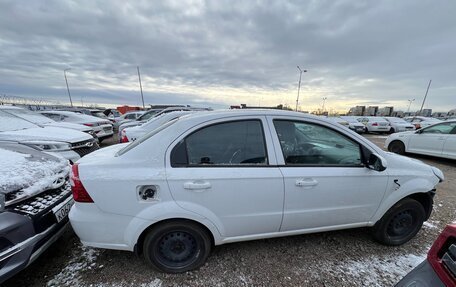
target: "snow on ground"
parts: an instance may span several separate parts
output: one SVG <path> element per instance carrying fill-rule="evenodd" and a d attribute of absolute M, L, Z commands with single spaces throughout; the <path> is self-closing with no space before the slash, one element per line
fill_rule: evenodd
<path fill-rule="evenodd" d="M 139 284 L 135 282 L 130 282 L 110 283 L 90 284 L 89 287 L 161 287 L 162 285 L 162 281 L 159 279 L 154 279 L 153 281 L 146 283 L 141 283 Z"/>
<path fill-rule="evenodd" d="M 427 221 L 423 223 L 423 226 L 426 228 L 434 229 L 438 228 L 437 223 L 438 225 L 439 221 Z"/>
<path fill-rule="evenodd" d="M 47 282 L 47 287 L 74 286 L 82 286 L 82 276 L 81 272 L 85 270 L 96 268 L 100 268 L 104 267 L 101 265 L 97 267 L 95 262 L 98 255 L 99 251 L 85 246 L 81 246 L 74 250 L 73 255 L 66 267 L 65 267 L 57 274 L 52 279 Z"/>
<path fill-rule="evenodd" d="M 362 282 L 362 286 L 385 286 L 397 283 L 401 279 L 409 272 L 423 261 L 426 259 L 426 253 L 416 255 L 411 254 L 392 256 L 381 256 L 373 255 L 361 260 L 348 260 L 338 268 L 332 270 L 335 275 L 354 278 L 358 282 Z"/>

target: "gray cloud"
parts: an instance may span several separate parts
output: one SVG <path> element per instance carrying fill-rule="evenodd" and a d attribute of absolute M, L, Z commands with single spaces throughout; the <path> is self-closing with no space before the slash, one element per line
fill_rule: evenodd
<path fill-rule="evenodd" d="M 379 2 L 335 1 L 256 1 L 136 1 L 130 4 L 123 1 L 2 1 L 0 7 L 0 94 L 6 93 L 27 97 L 48 97 L 66 102 L 66 90 L 62 70 L 68 67 L 72 68 L 68 75 L 75 98 L 83 97 L 84 101 L 118 104 L 138 104 L 136 65 L 140 65 L 144 84 L 146 101 L 157 103 L 163 98 L 169 103 L 195 103 L 222 106 L 244 102 L 258 103 L 258 93 L 269 93 L 264 101 L 268 103 L 292 102 L 296 94 L 297 64 L 309 70 L 303 77 L 303 100 L 311 107 L 319 104 L 322 96 L 328 97 L 328 104 L 342 109 L 357 103 L 394 104 L 404 108 L 408 98 L 422 99 L 429 78 L 433 79 L 428 106 L 438 110 L 447 110 L 456 106 L 456 85 L 453 78 L 456 73 L 456 46 L 454 18 L 456 4 L 451 1 L 385 1 Z"/>

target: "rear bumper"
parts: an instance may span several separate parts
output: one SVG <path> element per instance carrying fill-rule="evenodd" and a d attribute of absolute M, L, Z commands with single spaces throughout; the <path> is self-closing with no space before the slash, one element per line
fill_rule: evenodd
<path fill-rule="evenodd" d="M 401 280 L 394 286 L 399 287 L 410 287 L 414 286 L 419 287 L 443 287 L 445 286 L 433 269 L 427 260 L 425 260 L 419 265 L 409 273 Z"/>
<path fill-rule="evenodd" d="M 91 247 L 111 249 L 133 251 L 140 232 L 152 223 L 148 221 L 134 217 L 103 212 L 94 203 L 75 203 L 71 209 L 69 214 L 70 222 L 75 232 L 83 244 Z"/>

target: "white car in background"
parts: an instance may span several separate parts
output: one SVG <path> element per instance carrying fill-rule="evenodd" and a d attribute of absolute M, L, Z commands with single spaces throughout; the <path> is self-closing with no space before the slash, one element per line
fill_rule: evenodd
<path fill-rule="evenodd" d="M 151 118 L 150 120 L 140 126 L 136 126 L 123 129 L 121 133 L 120 142 L 124 143 L 127 142 L 131 142 L 136 140 L 140 138 L 149 132 L 154 130 L 158 128 L 164 124 L 179 117 L 193 113 L 195 113 L 191 111 L 174 111 L 176 112 L 165 113 L 160 116 Z"/>
<path fill-rule="evenodd" d="M 365 125 L 361 123 L 356 119 L 358 117 L 350 116 L 341 116 L 340 118 L 348 122 L 348 128 L 358 133 L 363 133 L 367 130 L 366 129 Z"/>
<path fill-rule="evenodd" d="M 4 141 L 15 142 L 32 147 L 38 150 L 63 157 L 73 162 L 75 162 L 83 156 L 95 150 L 100 149 L 95 139 L 86 133 L 70 129 L 54 127 L 41 127 L 14 115 L 0 110 L 0 140 Z"/>
<path fill-rule="evenodd" d="M 424 128 L 425 127 L 438 123 L 442 122 L 443 121 L 435 118 L 434 118 L 419 116 L 411 116 L 409 117 L 404 117 L 404 120 L 414 125 L 416 129 Z"/>
<path fill-rule="evenodd" d="M 92 136 L 96 138 L 96 135 L 93 129 L 87 126 L 80 124 L 69 123 L 61 122 L 57 122 L 37 112 L 32 111 L 27 109 L 13 106 L 0 105 L 0 110 L 10 113 L 16 116 L 40 126 L 54 127 L 65 128 L 79 131 L 87 133 Z"/>
<path fill-rule="evenodd" d="M 72 227 L 84 245 L 102 248 L 132 251 L 142 254 L 148 263 L 161 271 L 175 273 L 188 271 L 200 267 L 206 261 L 212 246 L 233 242 L 359 227 L 370 227 L 375 240 L 388 245 L 400 245 L 413 238 L 430 215 L 436 185 L 445 178 L 440 170 L 418 161 L 384 151 L 365 138 L 327 119 L 301 113 L 276 110 L 233 110 L 198 113 L 172 120 L 132 143 L 110 146 L 83 158 L 72 166 L 71 181 L 75 202 L 69 214 Z"/>
<path fill-rule="evenodd" d="M 392 152 L 400 154 L 412 153 L 435 156 L 452 159 L 456 159 L 456 120 L 451 120 L 432 125 L 412 132 L 408 132 L 396 133 L 389 136 L 385 142 L 385 148 Z"/>
<path fill-rule="evenodd" d="M 361 123 L 365 125 L 367 133 L 368 132 L 385 133 L 389 133 L 391 128 L 391 127 L 388 121 L 381 117 L 372 117 L 368 116 L 370 117 L 358 117 L 357 120 Z"/>
<path fill-rule="evenodd" d="M 130 111 L 118 117 L 117 117 L 110 119 L 114 124 L 114 128 L 117 129 L 121 124 L 132 121 L 135 121 L 146 112 L 144 111 Z"/>
<path fill-rule="evenodd" d="M 109 120 L 105 120 L 100 118 L 84 114 L 67 111 L 44 110 L 39 113 L 54 120 L 60 122 L 66 122 L 80 124 L 87 126 L 93 129 L 100 143 L 105 139 L 113 136 L 113 128 L 112 124 Z"/>
<path fill-rule="evenodd" d="M 415 126 L 412 124 L 408 122 L 403 119 L 395 117 L 384 117 L 384 119 L 388 121 L 391 127 L 390 131 L 391 133 L 407 131 L 413 131 L 415 130 Z"/>

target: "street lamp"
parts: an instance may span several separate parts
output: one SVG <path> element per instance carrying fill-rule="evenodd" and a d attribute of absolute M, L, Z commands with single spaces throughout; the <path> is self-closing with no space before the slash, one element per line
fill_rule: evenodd
<path fill-rule="evenodd" d="M 295 111 L 297 111 L 298 107 L 299 98 L 300 90 L 301 80 L 302 74 L 303 72 L 307 72 L 307 70 L 302 70 L 298 65 L 297 67 L 300 72 L 300 74 L 298 86 L 298 93 L 296 101 L 296 106 Z"/>
<path fill-rule="evenodd" d="M 322 98 L 323 102 L 322 107 L 322 111 L 324 114 L 325 107 L 325 103 L 327 99 L 327 97 L 323 97 L 325 98 Z"/>
<path fill-rule="evenodd" d="M 66 75 L 66 71 L 71 70 L 71 68 L 66 68 L 68 69 L 64 69 L 64 76 L 66 83 L 68 93 L 70 101 L 71 107 L 73 107 L 72 101 L 69 88 L 67 79 Z"/>
<path fill-rule="evenodd" d="M 410 111 L 410 107 L 413 101 L 415 101 L 415 99 L 408 99 L 409 103 L 407 111 L 408 113 Z"/>

